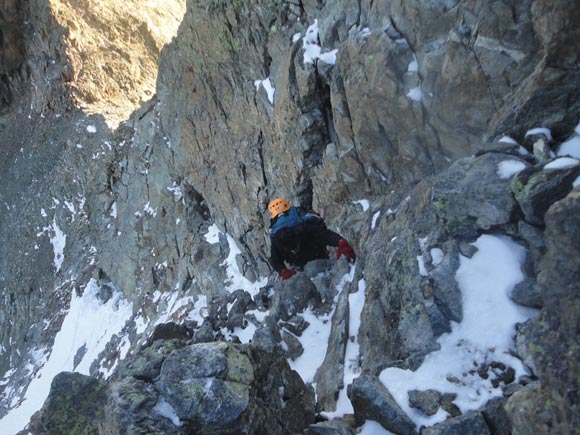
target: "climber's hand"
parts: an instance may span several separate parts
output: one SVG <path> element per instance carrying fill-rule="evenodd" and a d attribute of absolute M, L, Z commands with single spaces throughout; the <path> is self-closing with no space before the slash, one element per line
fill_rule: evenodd
<path fill-rule="evenodd" d="M 346 240 L 342 239 L 343 240 L 340 240 L 338 244 L 338 248 L 336 254 L 336 258 L 339 260 L 340 256 L 344 255 L 349 262 L 354 262 L 356 259 L 356 255 L 354 250 Z"/>
<path fill-rule="evenodd" d="M 296 273 L 296 271 L 284 268 L 284 269 L 281 270 L 280 274 L 282 278 L 282 280 L 286 280 L 295 275 Z"/>

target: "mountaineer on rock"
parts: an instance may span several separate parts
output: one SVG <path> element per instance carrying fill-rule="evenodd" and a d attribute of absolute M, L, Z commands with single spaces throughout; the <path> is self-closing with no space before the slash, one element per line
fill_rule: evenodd
<path fill-rule="evenodd" d="M 330 257 L 326 246 L 338 247 L 336 254 L 337 259 L 344 255 L 347 260 L 351 262 L 355 261 L 356 257 L 354 250 L 343 237 L 327 228 L 323 219 L 315 212 L 292 206 L 286 199 L 278 198 L 271 201 L 268 206 L 271 217 L 270 229 L 271 247 L 271 263 L 273 267 L 281 276 L 284 281 L 294 275 L 296 271 L 286 267 L 286 263 L 297 268 L 302 268 L 307 262 L 317 259 L 325 259 Z"/>

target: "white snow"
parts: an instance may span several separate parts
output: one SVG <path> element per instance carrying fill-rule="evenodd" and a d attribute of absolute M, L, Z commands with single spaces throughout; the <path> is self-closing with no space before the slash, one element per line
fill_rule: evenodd
<path fill-rule="evenodd" d="M 313 24 L 309 26 L 303 39 L 303 47 L 304 51 L 303 60 L 303 64 L 313 64 L 318 59 L 330 65 L 335 65 L 336 61 L 336 55 L 339 50 L 331 50 L 330 52 L 322 53 L 322 49 L 318 44 L 318 21 L 316 18 Z"/>
<path fill-rule="evenodd" d="M 569 168 L 574 167 L 580 164 L 580 160 L 574 158 L 566 157 L 561 157 L 556 159 L 544 166 L 543 170 L 552 170 L 565 169 Z"/>
<path fill-rule="evenodd" d="M 419 270 L 420 275 L 423 276 L 427 276 L 429 275 L 425 266 L 425 263 L 423 255 L 420 255 L 416 257 L 417 259 Z"/>
<path fill-rule="evenodd" d="M 580 135 L 580 122 L 575 129 L 575 133 L 579 135 Z"/>
<path fill-rule="evenodd" d="M 167 187 L 167 191 L 168 190 L 173 193 L 174 196 L 177 201 L 180 201 L 183 197 L 183 193 L 181 187 L 175 182 L 173 182 L 171 186 Z"/>
<path fill-rule="evenodd" d="M 358 435 L 395 435 L 389 431 L 382 427 L 378 422 L 371 420 L 367 420 L 358 433 Z"/>
<path fill-rule="evenodd" d="M 348 333 L 349 337 L 345 353 L 345 358 L 343 383 L 344 387 L 340 391 L 335 412 L 323 412 L 322 414 L 329 419 L 342 416 L 346 414 L 353 414 L 354 410 L 351 402 L 347 395 L 347 386 L 353 382 L 355 378 L 360 375 L 360 366 L 359 362 L 360 348 L 357 338 L 361 322 L 361 316 L 365 301 L 366 287 L 366 281 L 362 278 L 358 283 L 357 292 L 349 294 L 349 329 Z"/>
<path fill-rule="evenodd" d="M 64 250 L 66 243 L 66 236 L 63 232 L 58 226 L 56 222 L 56 215 L 53 219 L 53 223 L 49 228 L 52 229 L 54 236 L 50 237 L 50 241 L 53 247 L 54 257 L 54 265 L 57 273 L 59 272 L 62 266 L 64 259 Z"/>
<path fill-rule="evenodd" d="M 157 213 L 157 209 L 152 207 L 150 204 L 150 202 L 147 202 L 144 206 L 144 207 L 143 211 L 147 214 L 153 217 L 156 217 Z"/>
<path fill-rule="evenodd" d="M 432 248 L 430 251 L 431 259 L 432 257 L 432 262 L 433 266 L 438 266 L 443 260 L 445 255 L 443 251 L 439 248 Z"/>
<path fill-rule="evenodd" d="M 371 30 L 367 27 L 366 27 L 361 30 L 361 36 L 364 38 L 366 38 L 371 34 Z"/>
<path fill-rule="evenodd" d="M 509 136 L 504 136 L 498 140 L 498 142 L 503 143 L 516 144 L 516 145 L 518 144 L 516 140 Z"/>
<path fill-rule="evenodd" d="M 117 204 L 115 200 L 111 206 L 109 215 L 113 218 L 116 219 L 117 217 Z"/>
<path fill-rule="evenodd" d="M 368 200 L 366 199 L 361 199 L 363 200 L 359 200 L 353 201 L 353 204 L 358 205 L 362 206 L 363 212 L 369 211 L 367 210 L 370 208 L 370 204 Z"/>
<path fill-rule="evenodd" d="M 219 243 L 219 235 L 221 232 L 215 223 L 208 228 L 208 232 L 204 236 L 206 241 L 211 244 L 214 244 Z"/>
<path fill-rule="evenodd" d="M 47 217 L 47 216 L 46 212 L 44 208 L 41 208 L 41 216 L 43 217 Z"/>
<path fill-rule="evenodd" d="M 298 339 L 304 349 L 304 353 L 294 361 L 290 359 L 288 360 L 290 367 L 298 372 L 305 383 L 312 383 L 317 370 L 323 363 L 326 353 L 331 330 L 332 318 L 334 311 L 334 307 L 329 313 L 318 316 L 313 312 L 311 306 L 303 312 L 302 317 L 310 324 Z M 337 295 L 335 298 L 336 303 L 338 296 L 343 290 L 346 284 L 354 279 L 355 265 L 351 265 L 349 273 L 345 274 L 336 287 Z"/>
<path fill-rule="evenodd" d="M 526 168 L 525 163 L 520 161 L 514 160 L 504 160 L 498 164 L 497 172 L 498 176 L 502 179 L 506 179 L 510 178 L 521 171 Z"/>
<path fill-rule="evenodd" d="M 535 129 L 528 130 L 525 135 L 525 137 L 527 137 L 533 135 L 543 134 L 549 141 L 552 141 L 552 137 L 550 129 L 546 128 L 533 128 Z"/>
<path fill-rule="evenodd" d="M 377 211 L 373 216 L 371 224 L 371 230 L 374 230 L 376 226 L 376 224 L 380 216 L 381 212 L 382 211 Z"/>
<path fill-rule="evenodd" d="M 394 368 L 387 368 L 380 375 L 380 379 L 389 390 L 403 410 L 419 425 L 430 426 L 444 420 L 448 414 L 442 410 L 429 418 L 408 405 L 408 391 L 415 389 L 424 390 L 432 388 L 444 393 L 457 393 L 456 404 L 462 412 L 479 408 L 491 398 L 502 394 L 501 388 L 493 388 L 491 378 L 484 380 L 477 375 L 477 367 L 496 360 L 514 368 L 517 378 L 529 372 L 521 361 L 510 354 L 514 348 L 514 325 L 535 315 L 537 311 L 514 304 L 508 296 L 514 286 L 524 278 L 521 270 L 526 250 L 505 236 L 482 235 L 474 244 L 479 250 L 471 259 L 462 256 L 456 278 L 462 292 L 463 304 L 463 323 L 452 323 L 452 331 L 438 339 L 441 349 L 428 355 L 420 368 L 416 372 Z M 448 381 L 453 376 L 461 381 L 457 383 Z"/>
<path fill-rule="evenodd" d="M 415 59 L 409 63 L 407 71 L 410 72 L 418 72 L 418 63 L 416 59 Z"/>
<path fill-rule="evenodd" d="M 580 175 L 573 183 L 573 188 L 575 188 L 579 186 L 580 186 Z"/>
<path fill-rule="evenodd" d="M 297 42 L 302 38 L 302 35 L 299 31 L 292 36 L 292 43 L 296 43 Z"/>
<path fill-rule="evenodd" d="M 87 132 L 90 133 L 96 133 L 97 130 L 95 126 L 93 125 L 88 125 L 86 128 Z"/>
<path fill-rule="evenodd" d="M 30 383 L 20 406 L 12 410 L 0 420 L 1 433 L 13 434 L 23 429 L 28 423 L 31 416 L 40 409 L 48 395 L 53 377 L 63 371 L 73 371 L 88 375 L 90 365 L 104 349 L 114 334 L 118 334 L 132 314 L 132 305 L 123 298 L 121 292 L 115 291 L 112 297 L 105 303 L 98 299 L 98 295 L 100 288 L 93 278 L 87 285 L 82 296 L 78 296 L 74 289 L 69 310 L 56 337 L 49 358 Z M 74 357 L 81 346 L 86 346 L 87 351 L 78 366 L 74 370 Z"/>
<path fill-rule="evenodd" d="M 175 409 L 167 402 L 163 396 L 160 396 L 153 410 L 157 414 L 167 418 L 172 421 L 173 424 L 178 427 L 182 426 L 183 424 L 177 415 Z"/>
<path fill-rule="evenodd" d="M 259 290 L 267 284 L 267 278 L 263 277 L 255 282 L 252 282 L 245 277 L 240 270 L 236 258 L 241 252 L 234 239 L 229 234 L 225 234 L 228 242 L 229 250 L 227 258 L 219 265 L 226 266 L 226 273 L 227 277 L 224 283 L 227 291 L 232 292 L 239 289 L 242 289 L 248 292 L 253 298 L 259 291 Z M 209 230 L 204 237 L 208 243 L 212 244 L 219 243 L 219 234 L 224 234 L 219 229 L 215 223 L 207 229 Z"/>
<path fill-rule="evenodd" d="M 299 373 L 305 383 L 312 383 L 317 369 L 322 363 L 324 359 L 328 345 L 331 329 L 331 320 L 334 310 L 327 314 L 317 317 L 310 307 L 303 312 L 302 317 L 310 324 L 299 339 L 304 349 L 304 353 L 294 361 L 290 360 L 288 361 L 291 368 Z"/>
<path fill-rule="evenodd" d="M 422 100 L 422 92 L 420 87 L 416 87 L 412 89 L 407 93 L 407 97 L 412 100 L 417 102 Z"/>
<path fill-rule="evenodd" d="M 557 154 L 559 156 L 568 156 L 580 159 L 580 135 L 575 135 L 567 141 L 561 144 Z"/>
<path fill-rule="evenodd" d="M 325 63 L 329 65 L 335 65 L 336 63 L 336 59 L 338 51 L 338 49 L 335 49 L 328 52 L 322 53 L 318 56 L 319 59 Z"/>
<path fill-rule="evenodd" d="M 255 86 L 257 91 L 259 90 L 260 86 L 261 86 L 266 90 L 269 102 L 272 104 L 274 103 L 275 88 L 273 86 L 269 77 L 265 78 L 267 79 L 261 80 L 256 80 L 254 83 Z"/>

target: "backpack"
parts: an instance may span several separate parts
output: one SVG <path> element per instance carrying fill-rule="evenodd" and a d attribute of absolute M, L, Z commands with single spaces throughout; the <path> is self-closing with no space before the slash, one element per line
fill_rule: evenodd
<path fill-rule="evenodd" d="M 299 208 L 291 207 L 288 211 L 280 214 L 273 223 L 269 231 L 271 237 L 284 228 L 290 228 L 295 227 L 305 222 L 322 222 L 322 218 L 316 213 Z"/>

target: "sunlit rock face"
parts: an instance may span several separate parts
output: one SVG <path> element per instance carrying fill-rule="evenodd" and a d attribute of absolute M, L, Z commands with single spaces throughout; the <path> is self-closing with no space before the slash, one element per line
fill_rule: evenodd
<path fill-rule="evenodd" d="M 79 106 L 89 112 L 100 113 L 109 119 L 119 121 L 127 118 L 131 112 L 143 102 L 149 100 L 155 92 L 158 59 L 162 47 L 174 37 L 185 12 L 185 0 L 134 0 L 124 1 L 106 0 L 97 2 L 86 0 L 49 0 L 56 23 L 66 29 L 64 40 L 66 44 L 66 53 L 74 71 L 71 83 L 73 97 Z"/>

